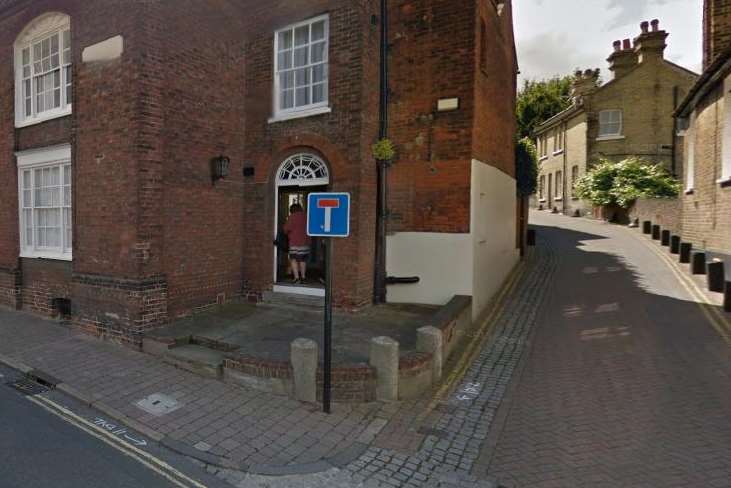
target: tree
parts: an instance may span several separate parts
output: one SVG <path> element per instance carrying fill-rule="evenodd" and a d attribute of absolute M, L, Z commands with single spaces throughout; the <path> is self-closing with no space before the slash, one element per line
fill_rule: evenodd
<path fill-rule="evenodd" d="M 533 133 L 536 127 L 558 113 L 568 108 L 571 104 L 570 96 L 573 79 L 572 75 L 557 77 L 547 80 L 538 81 L 532 80 L 525 80 L 524 84 L 518 95 L 516 109 L 518 128 L 518 139 L 533 137 Z"/>
<path fill-rule="evenodd" d="M 618 206 L 627 209 L 637 198 L 676 197 L 679 193 L 682 185 L 662 167 L 633 156 L 618 163 L 603 160 L 584 176 L 578 180 L 575 187 L 577 196 L 590 202 L 596 206 Z"/>
<path fill-rule="evenodd" d="M 518 192 L 520 196 L 526 197 L 535 193 L 537 188 L 538 167 L 537 162 L 537 150 L 534 142 L 529 137 L 525 137 L 516 141 L 516 176 Z"/>

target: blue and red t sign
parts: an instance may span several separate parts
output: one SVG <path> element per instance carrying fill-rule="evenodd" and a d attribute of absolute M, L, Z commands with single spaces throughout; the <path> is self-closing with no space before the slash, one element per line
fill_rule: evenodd
<path fill-rule="evenodd" d="M 307 220 L 307 232 L 308 236 L 317 237 L 348 237 L 350 229 L 350 193 L 310 193 L 308 197 Z"/>

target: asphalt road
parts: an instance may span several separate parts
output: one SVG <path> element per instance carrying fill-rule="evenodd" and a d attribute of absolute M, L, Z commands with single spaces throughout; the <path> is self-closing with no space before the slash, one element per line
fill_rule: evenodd
<path fill-rule="evenodd" d="M 80 488 L 89 487 L 112 488 L 164 488 L 176 486 L 123 453 L 48 412 L 5 384 L 9 378 L 4 374 L 0 379 L 0 488 Z"/>

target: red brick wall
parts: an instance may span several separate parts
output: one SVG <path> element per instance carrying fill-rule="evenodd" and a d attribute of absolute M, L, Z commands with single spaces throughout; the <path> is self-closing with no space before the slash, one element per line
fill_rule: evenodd
<path fill-rule="evenodd" d="M 721 84 L 699 104 L 696 110 L 695 133 L 695 167 L 694 190 L 692 194 L 683 196 L 683 220 L 682 224 L 683 240 L 693 243 L 694 247 L 731 254 L 731 187 L 722 187 L 717 182 L 721 176 L 721 146 L 723 130 L 723 116 L 724 102 Z"/>
<path fill-rule="evenodd" d="M 256 167 L 256 177 L 245 182 L 243 210 L 243 264 L 245 288 L 256 293 L 272 286 L 275 186 L 276 171 L 288 155 L 303 151 L 317 153 L 328 163 L 331 173 L 331 191 L 350 191 L 353 197 L 351 238 L 337 241 L 334 253 L 336 271 L 334 286 L 336 302 L 347 307 L 361 306 L 370 302 L 372 294 L 375 229 L 376 167 L 369 149 L 377 138 L 378 120 L 378 27 L 371 24 L 371 16 L 378 13 L 379 2 L 372 0 L 362 2 L 323 0 L 316 2 L 269 2 L 264 11 L 256 16 L 257 21 L 247 45 L 245 102 L 246 108 L 246 162 Z M 330 78 L 329 99 L 332 113 L 270 124 L 266 121 L 272 116 L 273 38 L 276 29 L 327 11 L 330 16 Z"/>
<path fill-rule="evenodd" d="M 53 316 L 56 312 L 52 305 L 52 299 L 57 298 L 71 298 L 71 262 L 30 259 L 21 259 L 22 283 L 21 300 L 23 309 L 44 315 Z"/>

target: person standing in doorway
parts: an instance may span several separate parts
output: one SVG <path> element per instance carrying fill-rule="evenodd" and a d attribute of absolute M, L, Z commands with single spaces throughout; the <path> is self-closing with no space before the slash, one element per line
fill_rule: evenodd
<path fill-rule="evenodd" d="M 307 260 L 310 253 L 310 240 L 306 232 L 306 216 L 302 206 L 298 202 L 290 206 L 290 214 L 284 228 L 284 232 L 287 234 L 289 242 L 289 254 L 290 264 L 293 272 L 295 285 L 305 283 L 306 275 Z"/>

